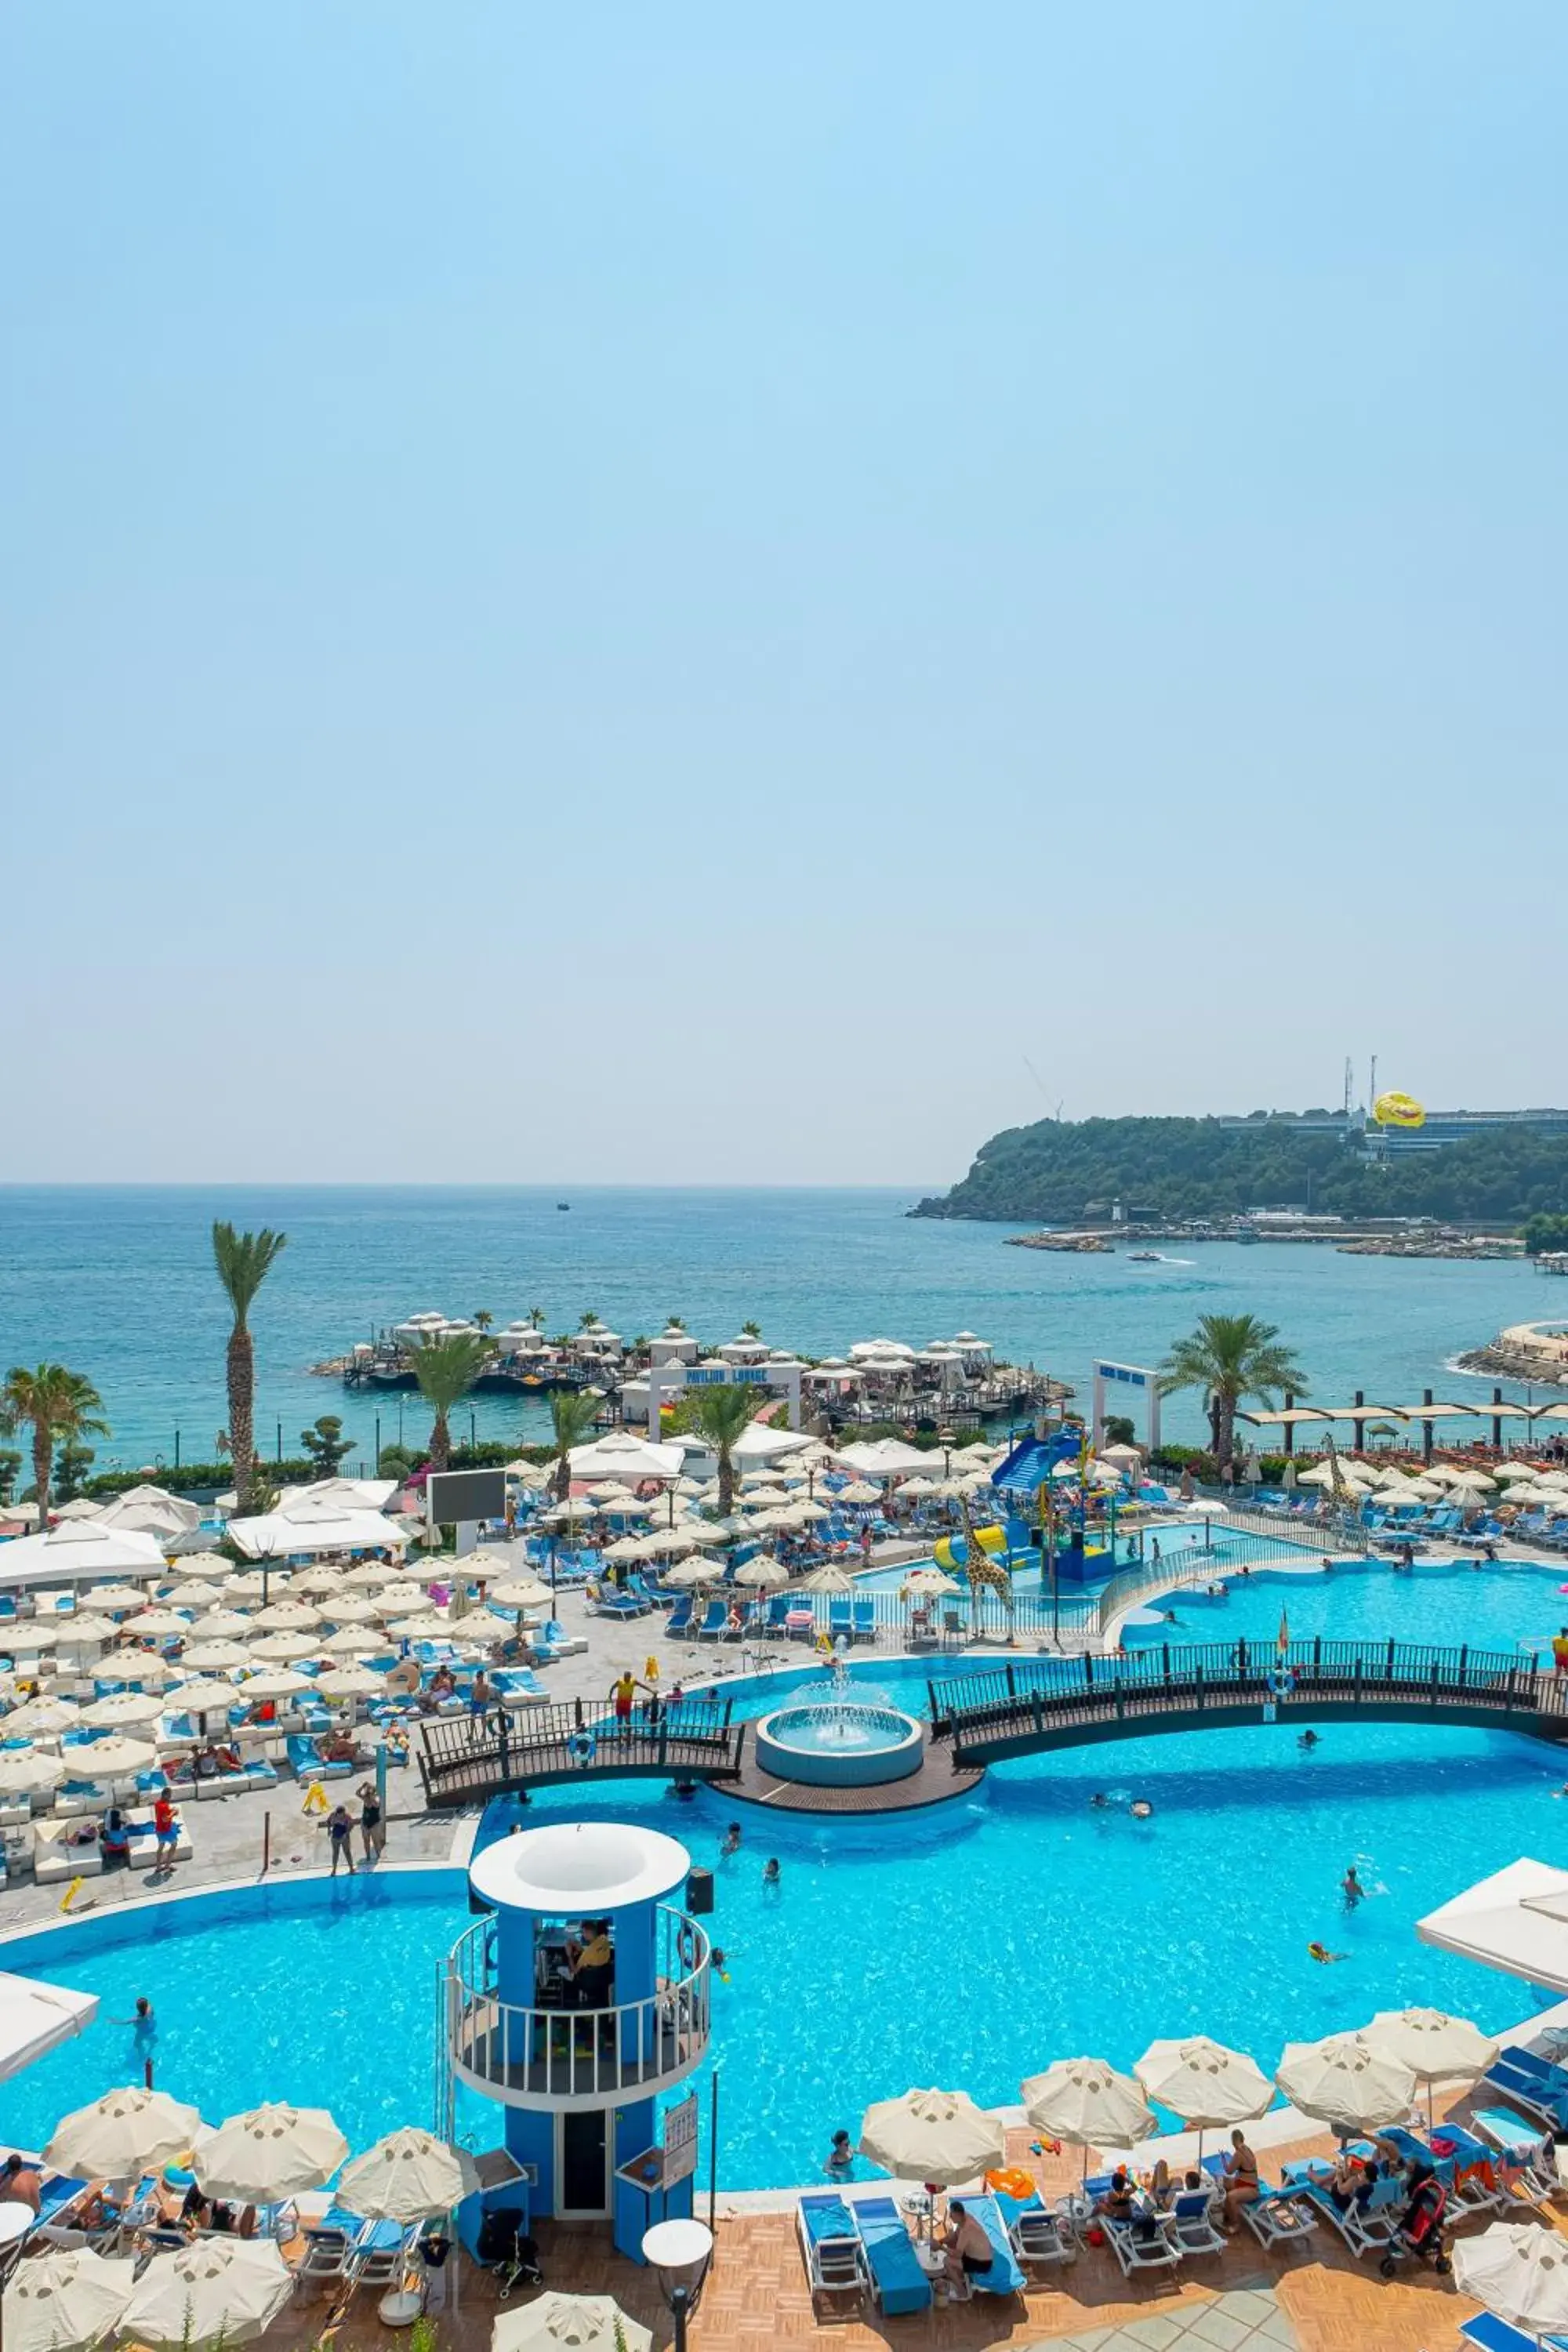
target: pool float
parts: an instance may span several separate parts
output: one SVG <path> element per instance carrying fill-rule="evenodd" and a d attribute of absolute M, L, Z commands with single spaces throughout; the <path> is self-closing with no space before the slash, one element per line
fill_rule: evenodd
<path fill-rule="evenodd" d="M 592 1762 L 596 1752 L 596 1740 L 593 1733 L 584 1730 L 573 1733 L 566 1742 L 567 1753 L 574 1762 L 585 1767 Z"/>
<path fill-rule="evenodd" d="M 1037 2184 L 1027 2170 L 1017 2167 L 991 2169 L 985 2172 L 983 2181 L 986 2189 L 1003 2194 L 1021 2203 L 1028 2203 L 1037 2196 Z"/>
<path fill-rule="evenodd" d="M 1291 1696 L 1296 1686 L 1295 1674 L 1289 1668 L 1275 1667 L 1268 1670 L 1266 1678 L 1266 1684 L 1271 1696 L 1276 1698 Z"/>
<path fill-rule="evenodd" d="M 1416 1130 L 1424 1126 L 1426 1116 L 1424 1107 L 1408 1094 L 1398 1091 L 1389 1091 L 1379 1095 L 1373 1105 L 1373 1120 L 1380 1126 Z"/>

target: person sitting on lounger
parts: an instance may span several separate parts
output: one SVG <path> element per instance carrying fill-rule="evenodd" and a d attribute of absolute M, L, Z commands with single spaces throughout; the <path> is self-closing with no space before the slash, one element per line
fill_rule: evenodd
<path fill-rule="evenodd" d="M 1154 2205 L 1162 2211 L 1168 2210 L 1173 2203 L 1177 2191 L 1166 2159 L 1161 2157 L 1154 2164 L 1148 2186 L 1148 2193 Z"/>
<path fill-rule="evenodd" d="M 317 1751 L 320 1760 L 324 1763 L 346 1762 L 351 1763 L 356 1759 L 356 1748 L 353 1738 L 340 1730 L 321 1735 L 317 1742 Z"/>
<path fill-rule="evenodd" d="M 438 1702 L 444 1701 L 455 1696 L 457 1687 L 455 1675 L 448 1665 L 440 1665 L 433 1675 L 429 1686 L 430 1695 Z"/>
<path fill-rule="evenodd" d="M 944 2242 L 944 2276 L 951 2284 L 964 2285 L 989 2271 L 996 2261 L 995 2252 L 983 2227 L 958 2200 L 950 2200 L 948 2223 Z"/>
<path fill-rule="evenodd" d="M 1328 2197 L 1342 2215 L 1347 2215 L 1353 2208 L 1363 2210 L 1369 2202 L 1378 2178 L 1378 2167 L 1375 2158 L 1362 2158 L 1352 2155 L 1342 2147 L 1338 2154 L 1327 2189 Z"/>
<path fill-rule="evenodd" d="M 102 1855 L 106 1863 L 128 1860 L 130 1846 L 129 1832 L 121 1808 L 112 1803 L 104 1815 L 100 1832 L 100 1839 Z"/>
<path fill-rule="evenodd" d="M 41 2174 L 32 2160 L 14 2152 L 0 2166 L 0 2200 L 23 2202 L 36 2213 L 39 2210 L 41 2189 Z"/>
<path fill-rule="evenodd" d="M 1237 2218 L 1243 2207 L 1258 2200 L 1260 2186 L 1258 2160 L 1238 2126 L 1231 2133 L 1232 2149 L 1225 2159 L 1224 2226 L 1229 2233 L 1238 2226 Z"/>

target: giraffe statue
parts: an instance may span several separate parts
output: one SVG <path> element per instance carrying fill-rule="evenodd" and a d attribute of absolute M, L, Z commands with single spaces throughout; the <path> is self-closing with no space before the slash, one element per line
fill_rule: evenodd
<path fill-rule="evenodd" d="M 969 1581 L 973 1621 L 978 1630 L 978 1594 L 984 1588 L 996 1591 L 1007 1614 L 1009 1647 L 1016 1639 L 1015 1599 L 1010 1570 L 992 1559 L 979 1544 L 966 1495 L 958 1496 L 966 1544 L 965 1572 Z"/>
<path fill-rule="evenodd" d="M 1329 1493 L 1333 1507 L 1342 1526 L 1347 1529 L 1357 1514 L 1355 1502 L 1350 1486 L 1344 1476 L 1334 1438 L 1331 1433 L 1326 1433 L 1324 1442 L 1331 1475 Z"/>

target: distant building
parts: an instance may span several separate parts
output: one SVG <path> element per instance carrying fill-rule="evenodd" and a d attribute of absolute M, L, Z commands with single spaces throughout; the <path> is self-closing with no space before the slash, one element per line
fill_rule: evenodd
<path fill-rule="evenodd" d="M 1388 1157 L 1442 1149 L 1477 1135 L 1506 1129 L 1523 1129 L 1543 1137 L 1568 1137 L 1568 1109 L 1543 1108 L 1489 1111 L 1428 1110 L 1420 1129 L 1377 1129 L 1369 1126 L 1362 1140 L 1363 1149 Z"/>

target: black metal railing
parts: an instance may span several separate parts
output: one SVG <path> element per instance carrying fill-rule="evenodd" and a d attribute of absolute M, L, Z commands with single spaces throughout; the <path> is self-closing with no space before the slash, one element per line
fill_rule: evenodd
<path fill-rule="evenodd" d="M 684 1701 L 617 1719 L 605 1709 L 580 1701 L 528 1709 L 518 1718 L 500 1710 L 477 1719 L 450 1718 L 424 1725 L 418 1760 L 427 1804 L 461 1804 L 550 1780 L 584 1777 L 658 1776 L 727 1779 L 738 1777 L 743 1761 L 746 1725 L 732 1722 L 732 1702 Z"/>
<path fill-rule="evenodd" d="M 1405 1707 L 1427 1716 L 1491 1714 L 1550 1725 L 1553 1735 L 1568 1737 L 1568 1692 L 1561 1676 L 1541 1674 L 1538 1655 L 1460 1647 L 1435 1648 L 1388 1640 L 1355 1642 L 1312 1637 L 1280 1647 L 1268 1640 L 1178 1647 L 1166 1643 L 1125 1657 L 1081 1656 L 1015 1664 L 930 1685 L 933 1735 L 952 1741 L 954 1767 L 1036 1740 L 1058 1745 L 1074 1726 L 1100 1727 L 1110 1720 L 1136 1720 L 1151 1728 L 1163 1717 L 1182 1717 L 1252 1703 L 1306 1712 L 1314 1702 Z"/>

